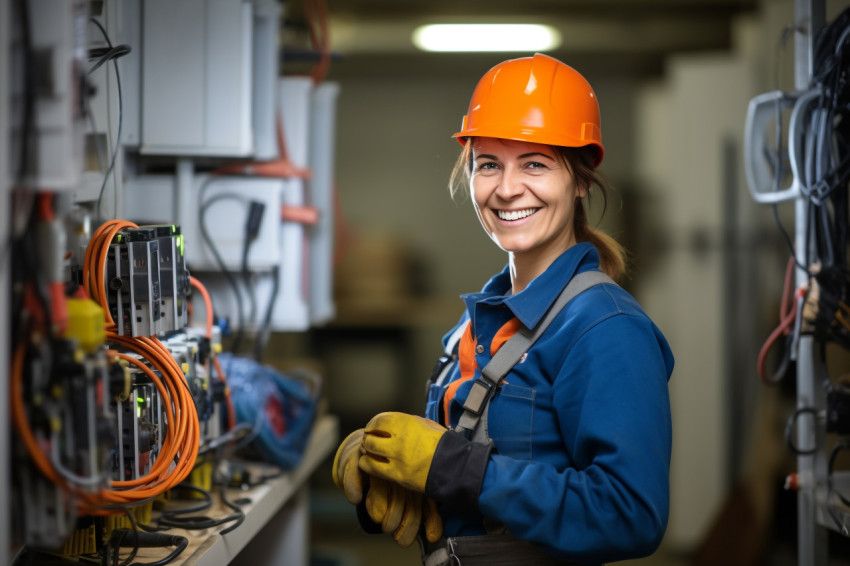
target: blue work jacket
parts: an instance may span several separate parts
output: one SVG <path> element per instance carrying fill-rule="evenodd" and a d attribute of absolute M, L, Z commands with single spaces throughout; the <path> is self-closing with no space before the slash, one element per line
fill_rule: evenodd
<path fill-rule="evenodd" d="M 572 562 L 595 563 L 640 557 L 653 553 L 663 537 L 668 519 L 671 430 L 668 383 L 673 367 L 673 355 L 663 335 L 630 294 L 615 285 L 602 283 L 573 298 L 519 363 L 509 372 L 490 403 L 486 427 L 495 447 L 489 458 L 478 500 L 479 513 L 464 515 L 441 506 L 446 537 L 483 534 L 482 515 L 503 524 L 516 537 L 538 544 L 548 553 Z M 467 307 L 457 326 L 472 322 L 473 336 L 477 341 L 475 378 L 491 359 L 490 342 L 500 327 L 514 316 L 528 328 L 535 326 L 574 274 L 599 268 L 599 254 L 590 243 L 579 243 L 570 248 L 521 292 L 512 296 L 508 267 L 491 279 L 481 292 L 461 296 Z M 446 386 L 461 377 L 456 363 L 444 385 L 431 385 L 425 416 L 439 421 Z M 450 404 L 447 426 L 456 426 L 473 380 L 462 383 Z M 446 334 L 444 344 L 455 330 Z"/>

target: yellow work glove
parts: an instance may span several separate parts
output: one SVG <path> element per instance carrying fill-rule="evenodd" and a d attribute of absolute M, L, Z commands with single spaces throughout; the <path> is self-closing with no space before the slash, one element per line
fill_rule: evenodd
<path fill-rule="evenodd" d="M 370 518 L 381 527 L 383 532 L 391 535 L 400 547 L 405 548 L 413 543 L 423 522 L 426 538 L 431 542 L 436 542 L 442 536 L 443 525 L 434 501 L 422 495 L 380 478 L 372 477 L 365 501 L 365 508 Z"/>
<path fill-rule="evenodd" d="M 359 466 L 362 471 L 372 476 L 385 479 L 418 493 L 424 493 L 427 479 L 434 453 L 441 438 L 447 429 L 435 422 L 421 417 L 397 412 L 385 412 L 375 416 L 366 425 L 362 439 L 362 456 L 359 461 Z"/>
<path fill-rule="evenodd" d="M 350 434 L 341 444 L 336 453 L 334 460 L 332 471 L 333 480 L 336 486 L 342 488 L 348 501 L 356 506 L 363 500 L 364 482 L 364 475 L 358 467 L 362 440 L 364 433 L 364 429 L 358 429 Z"/>

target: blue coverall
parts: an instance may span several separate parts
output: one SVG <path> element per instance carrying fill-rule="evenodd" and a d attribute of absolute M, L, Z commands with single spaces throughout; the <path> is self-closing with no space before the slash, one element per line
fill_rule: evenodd
<path fill-rule="evenodd" d="M 441 503 L 445 537 L 483 534 L 482 515 L 502 523 L 515 537 L 535 543 L 554 556 L 573 562 L 599 563 L 645 556 L 655 551 L 665 532 L 668 517 L 671 426 L 668 386 L 673 367 L 673 355 L 662 333 L 627 292 L 613 284 L 595 285 L 572 300 L 506 378 L 490 403 L 486 429 L 495 446 L 486 464 L 476 510 L 458 510 Z M 476 378 L 491 358 L 490 341 L 499 328 L 514 316 L 527 327 L 534 327 L 574 274 L 598 268 L 599 256 L 592 244 L 580 243 L 568 249 L 521 292 L 512 296 L 508 267 L 492 278 L 480 292 L 462 296 L 467 309 L 457 325 L 466 325 L 471 318 L 476 348 Z M 431 385 L 425 416 L 439 422 L 446 384 L 461 377 L 457 363 L 443 385 Z M 473 379 L 460 386 L 450 404 L 447 426 L 456 426 Z"/>

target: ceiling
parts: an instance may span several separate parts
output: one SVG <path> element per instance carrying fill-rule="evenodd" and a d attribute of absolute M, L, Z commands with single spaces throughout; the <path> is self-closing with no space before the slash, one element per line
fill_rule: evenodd
<path fill-rule="evenodd" d="M 673 53 L 728 49 L 731 44 L 734 18 L 757 9 L 758 0 L 483 0 L 473 1 L 451 0 L 326 0 L 331 48 L 335 59 L 332 70 L 335 75 L 403 75 L 407 73 L 463 74 L 473 69 L 478 73 L 482 65 L 492 63 L 493 54 L 432 54 L 419 52 L 410 41 L 412 30 L 423 23 L 509 22 L 544 23 L 559 29 L 563 44 L 549 53 L 576 66 L 593 67 L 595 71 L 644 76 L 661 73 L 666 56 Z M 285 3 L 285 42 L 292 47 L 308 45 L 306 7 L 317 2 Z"/>

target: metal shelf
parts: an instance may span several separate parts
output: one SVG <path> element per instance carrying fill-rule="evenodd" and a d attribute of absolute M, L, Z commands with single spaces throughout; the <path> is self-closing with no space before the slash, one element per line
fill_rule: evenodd
<path fill-rule="evenodd" d="M 167 532 L 177 535 L 186 536 L 190 544 L 170 566 L 188 565 L 197 566 L 225 566 L 231 563 L 255 538 L 265 526 L 275 523 L 277 515 L 290 503 L 304 507 L 305 514 L 308 503 L 307 498 L 300 495 L 307 490 L 306 481 L 338 444 L 338 417 L 326 415 L 319 418 L 315 424 L 299 467 L 281 476 L 247 491 L 236 489 L 229 490 L 228 499 L 248 498 L 252 502 L 241 507 L 247 517 L 238 528 L 223 536 L 218 533 L 228 525 L 204 531 L 185 531 L 181 529 L 172 529 Z M 300 560 L 291 558 L 307 555 L 307 548 L 288 547 L 286 556 L 269 556 L 270 563 L 296 564 Z M 147 562 L 161 559 L 166 553 L 165 549 L 140 549 L 134 562 Z M 232 512 L 218 502 L 209 516 L 213 517 L 224 516 Z"/>

